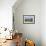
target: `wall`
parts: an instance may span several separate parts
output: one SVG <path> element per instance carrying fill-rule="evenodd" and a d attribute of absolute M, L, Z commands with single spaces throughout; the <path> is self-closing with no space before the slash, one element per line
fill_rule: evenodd
<path fill-rule="evenodd" d="M 46 0 L 42 0 L 41 3 L 41 37 L 42 39 L 41 38 L 42 42 L 42 46 L 46 46 Z"/>
<path fill-rule="evenodd" d="M 41 19 L 40 17 L 41 13 L 40 15 L 41 11 L 41 1 L 39 0 L 23 0 L 22 4 L 21 2 L 20 4 L 17 8 L 16 5 L 15 6 L 14 4 L 15 8 L 13 8 L 14 14 L 15 23 L 14 21 L 15 27 L 15 29 L 19 30 L 18 31 L 18 32 L 22 32 L 24 37 L 30 39 L 34 40 L 36 44 L 36 46 L 41 46 L 41 21 L 40 23 Z M 23 15 L 35 15 L 35 24 L 23 24 Z"/>
<path fill-rule="evenodd" d="M 12 8 L 13 4 L 17 1 L 15 0 L 0 0 L 0 27 L 6 27 L 10 29 L 12 29 Z"/>

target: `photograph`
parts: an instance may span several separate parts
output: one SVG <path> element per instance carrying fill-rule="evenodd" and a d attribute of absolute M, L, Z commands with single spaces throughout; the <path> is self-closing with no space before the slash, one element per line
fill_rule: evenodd
<path fill-rule="evenodd" d="M 35 15 L 23 15 L 23 24 L 35 24 Z"/>

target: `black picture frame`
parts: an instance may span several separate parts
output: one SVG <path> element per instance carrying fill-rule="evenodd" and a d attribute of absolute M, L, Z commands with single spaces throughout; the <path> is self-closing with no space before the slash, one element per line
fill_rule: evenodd
<path fill-rule="evenodd" d="M 35 24 L 35 15 L 23 15 L 23 24 Z"/>

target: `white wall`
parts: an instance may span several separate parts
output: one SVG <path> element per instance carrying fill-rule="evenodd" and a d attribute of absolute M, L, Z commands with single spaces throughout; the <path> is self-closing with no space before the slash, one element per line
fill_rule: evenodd
<path fill-rule="evenodd" d="M 36 45 L 37 46 L 42 46 L 40 45 L 41 43 L 41 21 L 40 23 L 41 19 L 40 17 L 41 13 L 40 15 L 41 11 L 41 1 L 39 0 L 22 0 L 24 1 L 20 4 L 22 5 L 20 5 L 16 8 L 15 4 L 14 7 L 15 5 L 15 9 L 12 10 L 14 10 L 14 14 L 15 18 L 14 17 L 15 21 L 15 27 L 18 31 L 23 33 L 25 38 L 28 37 L 26 38 L 31 39 L 35 41 Z M 35 24 L 23 24 L 23 15 L 35 15 Z"/>
<path fill-rule="evenodd" d="M 13 4 L 17 1 L 15 0 L 0 0 L 0 27 L 6 27 L 10 29 L 12 28 L 12 8 Z"/>
<path fill-rule="evenodd" d="M 41 37 L 42 39 L 41 38 L 42 42 L 42 46 L 46 46 L 46 0 L 42 0 L 41 3 Z"/>

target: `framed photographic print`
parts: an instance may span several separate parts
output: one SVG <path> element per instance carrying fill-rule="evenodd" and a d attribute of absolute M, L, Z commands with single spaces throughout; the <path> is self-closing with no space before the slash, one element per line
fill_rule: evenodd
<path fill-rule="evenodd" d="M 35 24 L 35 15 L 23 15 L 23 24 Z"/>

